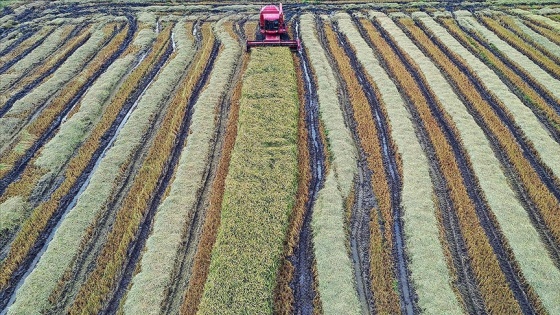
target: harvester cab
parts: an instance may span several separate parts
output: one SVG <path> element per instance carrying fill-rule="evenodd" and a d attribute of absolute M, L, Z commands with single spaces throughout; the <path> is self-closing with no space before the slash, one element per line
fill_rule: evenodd
<path fill-rule="evenodd" d="M 299 39 L 291 40 L 287 37 L 287 31 L 284 19 L 282 4 L 278 6 L 272 5 L 267 5 L 262 8 L 260 12 L 259 23 L 259 33 L 256 40 L 248 40 L 246 43 L 247 52 L 251 47 L 268 46 L 283 46 L 288 47 L 293 50 L 300 50 L 301 47 Z"/>

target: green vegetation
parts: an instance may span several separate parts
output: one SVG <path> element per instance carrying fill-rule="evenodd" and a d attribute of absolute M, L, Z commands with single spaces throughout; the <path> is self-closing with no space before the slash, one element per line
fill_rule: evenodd
<path fill-rule="evenodd" d="M 244 77 L 238 124 L 238 132 L 226 181 L 221 216 L 221 223 L 212 255 L 209 272 L 199 310 L 200 314 L 213 314 L 248 313 L 252 314 L 271 313 L 273 305 L 273 292 L 283 252 L 283 245 L 291 211 L 295 202 L 298 173 L 297 150 L 297 133 L 299 105 L 294 67 L 290 50 L 284 48 L 253 49 Z"/>

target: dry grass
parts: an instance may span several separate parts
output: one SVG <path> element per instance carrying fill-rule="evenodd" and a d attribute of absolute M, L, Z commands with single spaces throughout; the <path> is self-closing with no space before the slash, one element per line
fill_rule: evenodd
<path fill-rule="evenodd" d="M 415 108 L 421 118 L 433 147 L 441 170 L 446 180 L 450 196 L 456 210 L 459 222 L 466 244 L 474 274 L 489 313 L 496 313 L 519 314 L 521 311 L 509 287 L 504 274 L 502 273 L 496 257 L 477 216 L 474 203 L 468 195 L 461 173 L 451 146 L 431 111 L 427 100 L 406 67 L 381 36 L 379 32 L 366 23 L 365 27 L 369 36 L 384 60 L 393 77 L 397 79 L 402 90 Z M 389 18 L 381 14 L 374 14 L 379 24 L 393 37 L 393 41 L 399 45 L 403 55 L 422 78 L 428 88 L 434 103 L 441 109 L 442 103 L 450 99 L 440 99 L 435 95 L 441 95 L 449 87 L 437 69 L 426 72 L 421 71 L 419 67 L 425 70 L 431 63 L 417 49 Z M 459 134 L 447 116 L 447 123 L 453 130 L 455 134 Z M 430 73 L 430 81 L 426 80 L 423 73 Z"/>
<path fill-rule="evenodd" d="M 204 224 L 202 230 L 198 248 L 194 258 L 191 276 L 189 282 L 181 309 L 181 314 L 196 314 L 203 292 L 205 283 L 207 278 L 211 259 L 212 249 L 215 243 L 221 219 L 220 215 L 225 187 L 225 181 L 229 168 L 231 156 L 237 134 L 237 123 L 239 115 L 239 109 L 242 85 L 241 79 L 236 86 L 231 99 L 231 103 L 222 151 L 220 160 L 214 181 L 212 185 L 212 192 Z M 243 74 L 247 66 L 249 55 L 243 53 L 242 60 L 243 64 L 242 72 Z"/>
<path fill-rule="evenodd" d="M 107 46 L 98 53 L 95 59 L 91 62 L 72 80 L 68 82 L 66 82 L 84 66 L 83 63 L 94 54 L 98 52 L 99 46 L 107 39 L 104 31 L 100 30 L 92 35 L 92 38 L 79 49 L 52 76 L 53 84 L 49 82 L 44 84 L 53 86 L 48 90 L 57 91 L 64 91 L 64 93 L 59 93 L 41 113 L 41 114 L 20 132 L 11 143 L 10 147 L 18 147 L 20 150 L 6 150 L 0 159 L 1 162 L 11 165 L 17 162 L 34 143 L 51 125 L 55 119 L 59 117 L 60 113 L 75 95 L 84 85 L 92 74 L 93 75 L 100 67 L 108 56 L 112 55 L 124 39 L 126 32 L 126 28 Z M 49 93 L 44 93 L 43 88 L 39 88 L 39 93 L 34 92 L 30 93 L 30 98 L 36 99 L 47 99 Z M 4 176 L 11 168 L 0 171 L 0 176 Z M 73 71 L 66 71 L 71 68 Z"/>
<path fill-rule="evenodd" d="M 220 225 L 213 250 L 207 279 L 198 312 L 202 314 L 257 313 L 271 313 L 273 305 L 273 292 L 283 251 L 283 244 L 291 212 L 295 203 L 298 170 L 297 163 L 297 143 L 298 99 L 295 72 L 290 51 L 285 48 L 253 49 L 243 80 L 243 85 L 240 103 L 237 138 L 233 150 L 228 174 L 226 178 Z M 284 78 L 284 80 L 272 80 L 271 75 Z"/>
<path fill-rule="evenodd" d="M 507 24 L 507 20 L 502 19 L 496 20 L 497 17 L 489 17 L 482 14 L 478 17 L 488 29 L 495 33 L 498 37 L 529 58 L 538 65 L 552 74 L 555 78 L 560 78 L 560 67 L 558 63 L 560 59 L 553 56 L 547 56 L 540 51 L 535 43 L 528 42 L 527 39 L 519 36 L 514 32 L 503 26 L 502 23 L 503 23 L 511 27 L 512 26 Z"/>
<path fill-rule="evenodd" d="M 345 81 L 354 119 L 357 125 L 357 131 L 360 142 L 366 156 L 368 167 L 373 173 L 371 183 L 378 207 L 371 209 L 370 229 L 371 233 L 370 256 L 371 283 L 376 310 L 381 313 L 400 314 L 399 296 L 393 287 L 395 280 L 395 263 L 393 259 L 393 224 L 391 192 L 386 175 L 383 161 L 381 144 L 378 137 L 377 130 L 368 100 L 355 74 L 349 58 L 344 50 L 338 43 L 337 37 L 329 23 L 325 23 L 324 29 L 330 50 L 338 67 L 338 71 Z M 384 222 L 385 226 L 392 228 L 381 229 L 379 222 Z"/>
<path fill-rule="evenodd" d="M 311 58 L 311 66 L 316 76 L 320 117 L 324 124 L 327 142 L 331 161 L 329 170 L 326 175 L 324 186 L 319 193 L 313 209 L 312 223 L 314 250 L 317 266 L 318 293 L 321 297 L 323 311 L 327 314 L 358 314 L 360 308 L 354 284 L 352 264 L 346 249 L 346 235 L 344 202 L 350 192 L 356 172 L 356 150 L 349 130 L 345 123 L 337 95 L 337 83 L 330 65 L 316 34 L 314 16 L 307 14 L 301 17 L 301 34 L 303 42 Z"/>
<path fill-rule="evenodd" d="M 20 55 L 26 50 L 53 31 L 54 27 L 49 25 L 42 28 L 34 34 L 22 42 L 10 52 L 4 56 L 0 57 L 0 66 L 2 66 L 15 58 Z"/>
<path fill-rule="evenodd" d="M 438 226 L 435 206 L 431 196 L 432 186 L 427 158 L 417 138 L 411 118 L 397 88 L 387 73 L 380 65 L 376 55 L 360 35 L 346 14 L 339 14 L 338 21 L 341 31 L 345 34 L 356 52 L 357 57 L 367 74 L 376 85 L 384 104 L 392 131 L 391 135 L 396 145 L 396 149 L 402 160 L 402 168 L 403 182 L 401 203 L 403 210 L 404 231 L 407 244 L 406 249 L 410 259 L 409 267 L 418 298 L 418 304 L 424 313 L 431 314 L 456 314 L 461 313 L 461 308 L 453 294 L 450 284 L 451 280 L 445 262 L 441 244 L 438 239 Z M 361 19 L 362 24 L 370 22 Z M 424 255 L 427 251 L 431 255 Z"/>
<path fill-rule="evenodd" d="M 542 36 L 556 45 L 560 45 L 560 34 L 558 31 L 551 29 L 547 27 L 541 23 L 529 21 L 524 19 L 520 19 L 524 25 L 533 31 Z"/>
<path fill-rule="evenodd" d="M 27 278 L 25 283 L 18 292 L 17 299 L 10 311 L 14 313 L 37 313 L 49 308 L 49 297 L 71 264 L 74 258 L 79 251 L 84 238 L 87 237 L 88 227 L 98 216 L 113 192 L 113 186 L 107 183 L 116 181 L 116 177 L 120 176 L 121 168 L 134 148 L 130 143 L 139 143 L 139 139 L 150 125 L 150 121 L 146 117 L 157 110 L 159 103 L 152 100 L 140 104 L 130 117 L 128 122 L 122 129 L 113 146 L 108 152 L 93 175 L 87 188 L 83 193 L 75 206 L 68 214 L 58 229 L 56 234 L 34 270 Z M 166 46 L 165 44 L 169 34 L 163 33 L 158 39 L 154 46 L 153 56 L 148 56 L 145 60 L 146 64 L 140 64 L 137 71 L 147 71 L 141 69 L 149 66 Z M 106 124 L 105 119 L 113 120 L 114 116 L 103 116 L 103 117 L 93 130 L 93 136 L 100 132 L 94 129 Z M 161 83 L 159 87 L 168 85 L 169 81 Z M 122 103 L 111 103 L 117 106 L 122 106 Z M 133 85 L 133 81 L 128 81 L 129 85 Z M 129 58 L 125 57 L 115 62 Z M 120 91 L 126 94 L 126 89 Z M 93 98 L 100 95 L 93 94 Z M 143 115 L 139 114 L 149 111 Z M 94 139 L 98 142 L 99 138 Z"/>
<path fill-rule="evenodd" d="M 207 87 L 202 93 L 194 107 L 188 139 L 182 153 L 173 182 L 170 186 L 169 196 L 165 198 L 155 214 L 152 233 L 147 241 L 141 264 L 142 271 L 134 277 L 124 308 L 125 314 L 159 314 L 161 306 L 172 283 L 174 267 L 181 258 L 176 255 L 184 244 L 185 234 L 190 233 L 189 219 L 191 219 L 199 198 L 198 194 L 204 183 L 204 175 L 208 162 L 212 139 L 217 121 L 215 117 L 223 93 L 226 89 L 235 65 L 235 61 L 240 57 L 241 49 L 235 40 L 227 35 L 220 24 L 216 29 L 218 39 L 225 46 L 216 62 Z M 202 28 L 204 45 L 200 54 L 194 64 L 193 73 L 201 73 L 205 65 L 214 44 L 214 38 L 211 33 L 210 24 L 206 23 Z M 184 110 L 179 104 L 186 104 L 195 83 L 200 77 L 194 74 L 184 86 L 183 90 L 177 94 L 174 107 Z M 144 296 L 147 291 L 153 293 L 148 297 Z M 180 114 L 176 113 L 172 115 L 180 118 Z"/>
<path fill-rule="evenodd" d="M 518 18 L 506 15 L 499 15 L 498 18 L 503 22 L 507 24 L 507 27 L 511 29 L 524 40 L 530 44 L 536 44 L 541 51 L 546 54 L 554 56 L 556 59 L 560 57 L 560 47 L 556 44 L 544 36 L 535 31 L 526 25 Z"/>
<path fill-rule="evenodd" d="M 175 144 L 175 140 L 181 124 L 187 103 L 182 96 L 191 94 L 194 85 L 193 80 L 198 80 L 201 71 L 193 72 L 193 77 L 188 77 L 190 82 L 178 83 L 190 60 L 190 47 L 188 43 L 181 43 L 181 48 L 185 47 L 184 53 L 175 53 L 154 82 L 142 97 L 130 119 L 121 132 L 114 148 L 120 144 L 121 148 L 124 152 L 115 151 L 121 155 L 121 171 L 129 163 L 132 156 L 142 143 L 142 139 L 146 137 L 157 116 L 156 112 L 162 108 L 172 94 L 176 86 L 185 84 L 190 90 L 175 99 L 169 107 L 153 139 L 152 146 L 148 149 L 146 157 L 135 176 L 132 185 L 124 198 L 116 216 L 113 226 L 101 251 L 96 260 L 96 265 L 80 288 L 72 305 L 69 310 L 70 314 L 99 312 L 118 280 L 131 243 L 135 238 L 148 207 L 150 201 L 156 191 L 161 175 L 164 171 L 169 155 Z M 165 47 L 169 44 L 171 29 L 168 25 L 161 33 L 165 39 Z M 119 178 L 114 178 L 113 185 L 118 185 Z M 186 32 L 186 28 L 180 27 L 177 31 Z M 132 150 L 125 143 L 134 143 Z M 108 155 L 108 159 L 115 158 Z M 93 227 L 96 222 L 91 222 Z M 122 143 L 117 142 L 122 139 Z"/>
<path fill-rule="evenodd" d="M 467 114 L 465 109 L 455 115 L 458 127 L 464 135 L 471 133 L 471 136 L 463 136 L 467 150 L 473 162 L 473 168 L 479 177 L 481 187 L 488 197 L 488 202 L 504 234 L 527 281 L 541 298 L 543 303 L 551 314 L 557 311 L 554 305 L 558 305 L 558 300 L 551 295 L 553 288 L 559 285 L 554 279 L 560 279 L 551 275 L 559 273 L 547 253 L 544 245 L 541 241 L 527 214 L 509 186 L 500 164 L 487 143 L 480 143 L 484 136 L 482 131 L 474 132 L 477 128 L 472 120 L 459 119 Z M 541 211 L 546 222 L 553 232 L 558 222 L 550 214 L 559 210 L 552 196 L 523 155 L 515 140 L 500 120 L 491 110 L 491 106 L 478 94 L 467 76 L 463 73 L 440 51 L 431 45 L 426 35 L 416 28 L 411 21 L 402 21 L 422 46 L 429 51 L 431 58 L 445 70 L 455 87 L 482 118 L 483 122 L 500 144 L 500 150 L 505 154 L 526 187 L 530 196 Z M 451 48 L 457 49 L 461 45 L 439 25 L 429 18 L 420 19 L 440 40 Z M 452 56 L 464 66 L 468 66 L 466 61 L 452 52 Z M 536 305 L 541 303 L 531 290 L 530 295 Z M 448 106 L 451 115 L 458 107 Z M 545 273 L 537 273 L 533 270 L 546 270 Z"/>
<path fill-rule="evenodd" d="M 75 27 L 74 25 L 68 25 L 54 29 L 44 41 L 44 42 L 15 64 L 2 75 L 2 81 L 0 81 L 0 92 L 5 93 L 7 88 L 27 72 L 32 70 L 34 67 L 38 65 L 50 55 L 58 49 L 63 43 L 63 41 Z"/>
<path fill-rule="evenodd" d="M 560 177 L 560 160 L 556 157 L 560 156 L 560 144 L 553 140 L 546 129 L 539 121 L 532 111 L 519 100 L 499 78 L 496 74 L 474 57 L 464 58 L 472 65 L 473 69 L 477 74 L 488 91 L 492 91 L 492 93 L 507 109 L 511 115 L 512 120 L 520 127 L 544 163 L 552 172 L 555 177 Z M 519 63 L 525 60 L 542 72 L 542 70 L 524 56 L 502 41 L 494 34 L 476 22 L 472 17 L 466 16 L 458 19 L 458 22 L 464 24 L 469 28 L 473 28 L 483 34 L 490 42 L 495 44 L 506 56 L 532 74 L 535 79 L 555 95 L 560 95 L 560 82 L 554 79 L 547 74 L 549 81 L 542 81 L 543 77 L 538 75 L 537 70 L 531 70 L 527 64 Z M 554 87 L 558 83 L 559 90 L 555 92 Z"/>

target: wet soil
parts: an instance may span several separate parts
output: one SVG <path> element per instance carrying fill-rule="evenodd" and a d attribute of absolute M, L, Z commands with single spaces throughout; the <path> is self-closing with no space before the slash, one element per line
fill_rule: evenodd
<path fill-rule="evenodd" d="M 520 274 L 511 258 L 510 251 L 505 241 L 505 237 L 501 233 L 491 212 L 488 206 L 484 200 L 484 196 L 479 187 L 478 183 L 464 149 L 459 139 L 458 135 L 454 133 L 443 114 L 437 106 L 426 84 L 422 79 L 420 74 L 415 70 L 404 56 L 402 52 L 390 38 L 387 32 L 375 21 L 374 24 L 380 32 L 382 36 L 405 65 L 421 89 L 427 101 L 431 111 L 453 149 L 453 151 L 469 196 L 474 203 L 476 212 L 480 223 L 497 257 L 500 266 L 512 291 L 522 310 L 526 314 L 535 314 L 535 307 L 528 297 L 526 284 L 520 278 Z"/>
<path fill-rule="evenodd" d="M 309 188 L 309 199 L 306 201 L 302 227 L 299 233 L 297 246 L 294 248 L 293 255 L 287 258 L 294 268 L 293 278 L 290 282 L 290 287 L 293 292 L 295 301 L 293 307 L 294 314 L 313 314 L 314 310 L 314 300 L 316 296 L 314 289 L 313 256 L 311 223 L 312 211 L 317 195 L 323 184 L 325 173 L 325 148 L 322 142 L 319 129 L 319 118 L 318 99 L 315 79 L 312 73 L 310 66 L 309 58 L 304 48 L 298 55 L 300 65 L 300 69 L 305 83 L 304 88 L 305 96 L 305 119 L 310 157 L 311 177 Z M 293 27 L 298 35 L 299 34 L 298 23 Z"/>

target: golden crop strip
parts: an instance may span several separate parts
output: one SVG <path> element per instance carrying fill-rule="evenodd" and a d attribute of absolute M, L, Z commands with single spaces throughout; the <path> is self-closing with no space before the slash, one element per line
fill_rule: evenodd
<path fill-rule="evenodd" d="M 225 186 L 225 180 L 229 169 L 232 150 L 234 146 L 238 128 L 237 123 L 239 115 L 239 100 L 241 96 L 242 81 L 240 80 L 235 87 L 231 100 L 231 106 L 228 118 L 224 140 L 220 160 L 214 181 L 212 184 L 210 200 L 197 251 L 195 255 L 190 279 L 183 303 L 180 310 L 181 314 L 196 314 L 203 293 L 204 287 L 208 274 L 212 251 L 217 235 L 221 220 L 221 210 Z M 242 68 L 241 73 L 244 73 L 247 66 L 248 58 L 248 54 L 243 54 L 242 59 Z M 248 22 L 246 25 L 252 25 L 254 30 L 255 23 Z M 232 28 L 230 23 L 227 28 Z"/>
<path fill-rule="evenodd" d="M 483 46 L 478 44 L 464 33 L 458 26 L 452 18 L 442 18 L 438 20 L 450 33 L 466 47 L 470 47 L 478 54 L 482 56 L 482 60 L 496 68 L 501 77 L 511 82 L 531 105 L 535 106 L 537 111 L 542 114 L 555 129 L 560 133 L 560 116 L 547 102 L 539 93 L 534 90 L 526 80 L 506 65 L 493 53 Z M 531 78 L 530 74 L 521 67 L 517 67 L 517 70 L 522 72 L 527 79 L 528 77 L 532 84 L 539 86 L 541 90 L 546 91 L 546 87 L 544 87 Z M 553 95 L 549 94 L 547 96 L 560 103 Z"/>
<path fill-rule="evenodd" d="M 47 225 L 49 220 L 58 209 L 63 198 L 75 184 L 79 177 L 88 165 L 93 155 L 98 148 L 101 138 L 111 126 L 126 101 L 127 97 L 138 87 L 141 81 L 164 52 L 169 40 L 170 28 L 159 35 L 151 52 L 123 83 L 107 108 L 101 122 L 96 125 L 89 138 L 80 148 L 69 164 L 65 172 L 65 180 L 57 190 L 52 194 L 50 199 L 36 207 L 29 218 L 25 221 L 12 244 L 6 258 L 0 266 L 0 288 L 5 288 L 16 270 L 26 257 Z M 30 184 L 35 183 L 33 180 Z"/>
<path fill-rule="evenodd" d="M 48 36 L 53 30 L 54 26 L 45 26 L 34 34 L 22 42 L 20 44 L 7 54 L 1 57 L 0 58 L 0 66 L 3 66 L 7 62 L 16 58 L 40 40 Z"/>
<path fill-rule="evenodd" d="M 371 184 L 379 207 L 371 209 L 370 229 L 371 233 L 370 246 L 371 251 L 370 258 L 371 282 L 376 310 L 382 313 L 400 314 L 399 296 L 393 287 L 395 280 L 395 262 L 393 258 L 393 225 L 391 193 L 385 171 L 381 149 L 376 127 L 369 102 L 355 74 L 349 58 L 344 50 L 338 43 L 337 37 L 329 23 L 325 23 L 324 28 L 330 50 L 338 67 L 339 72 L 345 80 L 354 118 L 357 124 L 357 130 L 362 148 L 364 149 L 369 169 L 373 172 Z M 385 228 L 383 234 L 379 222 L 384 222 Z"/>
<path fill-rule="evenodd" d="M 56 118 L 59 117 L 61 112 L 81 88 L 87 83 L 88 79 L 98 71 L 108 57 L 112 56 L 124 39 L 127 33 L 128 27 L 125 27 L 107 46 L 103 48 L 91 62 L 73 79 L 60 89 L 65 93 L 59 93 L 49 105 L 42 111 L 40 115 L 27 126 L 21 133 L 16 136 L 16 140 L 13 142 L 13 146 L 18 146 L 18 150 L 13 149 L 4 151 L 5 155 L 0 157 L 0 163 L 12 166 L 25 154 L 27 149 L 48 129 Z M 0 177 L 2 177 L 12 169 L 11 167 L 0 169 Z"/>
<path fill-rule="evenodd" d="M 520 20 L 527 26 L 548 39 L 557 45 L 560 45 L 560 34 L 557 30 L 552 30 L 541 23 L 524 19 Z"/>
<path fill-rule="evenodd" d="M 516 35 L 522 40 L 530 46 L 534 47 L 543 54 L 549 58 L 553 59 L 555 62 L 559 62 L 560 58 L 552 54 L 542 45 L 538 42 L 530 35 L 523 31 L 520 27 L 516 22 L 512 16 L 500 14 L 493 16 L 498 20 L 499 24 L 507 29 Z"/>
<path fill-rule="evenodd" d="M 135 238 L 144 216 L 148 210 L 147 206 L 156 191 L 159 180 L 174 147 L 181 124 L 185 118 L 184 114 L 196 84 L 201 78 L 206 63 L 209 58 L 215 38 L 210 35 L 209 25 L 204 25 L 203 32 L 206 45 L 194 62 L 196 66 L 187 78 L 185 82 L 181 83 L 184 87 L 181 92 L 176 94 L 149 150 L 146 158 L 135 177 L 134 181 L 117 214 L 114 224 L 101 253 L 97 258 L 96 266 L 80 289 L 69 311 L 70 314 L 96 313 L 100 311 L 109 293 L 113 290 L 127 256 L 127 252 L 131 243 Z M 168 27 L 165 32 L 168 36 L 172 27 Z"/>
<path fill-rule="evenodd" d="M 282 47 L 253 48 L 244 76 L 238 122 L 238 130 L 225 183 L 224 195 L 221 210 L 221 220 L 212 254 L 209 271 L 198 310 L 200 314 L 270 313 L 273 307 L 273 293 L 283 254 L 284 245 L 290 214 L 296 201 L 296 194 L 298 182 L 298 169 L 297 152 L 299 103 L 297 94 L 296 75 L 290 50 Z M 273 85 L 269 84 L 271 76 L 284 78 Z"/>
<path fill-rule="evenodd" d="M 517 145 L 516 141 L 501 121 L 494 113 L 491 109 L 490 105 L 483 100 L 480 95 L 472 90 L 468 96 L 466 92 L 463 93 L 484 119 L 486 125 L 497 137 L 495 138 L 499 141 L 501 150 L 507 154 L 507 159 L 513 166 L 528 194 L 539 210 L 547 226 L 551 231 L 555 241 L 560 244 L 560 221 L 557 214 L 560 210 L 560 205 L 555 197 L 544 184 L 537 173 L 523 155 L 522 149 Z M 478 46 L 480 52 L 485 56 L 506 75 L 516 83 L 519 83 L 522 88 L 523 79 L 518 77 L 497 58 L 493 54 L 482 47 Z M 469 42 L 464 33 L 458 29 L 457 25 L 451 19 L 441 19 L 442 22 L 455 37 L 462 41 L 463 45 Z M 469 80 L 464 74 L 460 73 L 461 78 L 456 81 L 456 86 L 460 89 L 466 89 L 470 84 Z M 555 112 L 546 105 L 541 103 L 548 111 L 552 116 Z M 458 72 L 458 69 L 449 66 L 448 74 L 453 71 Z M 527 90 L 523 89 L 529 95 L 536 96 L 531 91 L 526 86 Z M 458 56 L 454 55 L 454 57 L 466 66 L 466 63 Z M 504 107 L 502 103 L 497 105 Z"/>
<path fill-rule="evenodd" d="M 504 275 L 501 271 L 499 264 L 482 227 L 479 223 L 474 204 L 468 194 L 452 148 L 431 112 L 427 101 L 419 87 L 406 67 L 376 29 L 369 23 L 364 23 L 364 27 L 391 74 L 397 80 L 400 87 L 418 113 L 424 125 L 436 154 L 439 166 L 446 180 L 450 196 L 456 210 L 461 230 L 464 236 L 474 274 L 489 313 L 521 314 L 521 310 L 510 289 Z M 439 101 L 431 92 L 431 97 L 440 108 Z M 414 68 L 415 63 L 404 53 L 403 54 Z M 448 125 L 454 129 L 453 124 Z M 420 70 L 414 69 L 420 74 Z M 453 133 L 458 134 L 455 129 Z M 426 82 L 426 78 L 422 79 Z"/>
<path fill-rule="evenodd" d="M 4 103 L 7 99 L 18 92 L 37 79 L 46 72 L 52 69 L 55 65 L 58 62 L 68 54 L 82 45 L 91 35 L 93 26 L 90 26 L 82 30 L 75 36 L 69 39 L 56 51 L 45 60 L 36 68 L 28 72 L 18 81 L 10 89 L 8 93 L 6 93 L 0 97 L 0 103 Z M 25 117 L 29 115 L 29 110 L 18 113 L 18 117 Z M 44 82 L 54 75 L 54 73 L 52 73 L 41 81 Z"/>
<path fill-rule="evenodd" d="M 508 155 L 507 160 L 512 162 L 516 166 L 516 170 L 522 179 L 529 180 L 524 182 L 524 186 L 533 188 L 530 192 L 544 194 L 547 192 L 549 197 L 554 198 L 546 202 L 555 202 L 554 196 L 551 195 L 529 163 L 523 156 L 521 149 L 517 144 L 515 139 L 501 120 L 492 110 L 491 106 L 477 91 L 467 75 L 460 70 L 448 57 L 431 42 L 427 35 L 422 32 L 414 23 L 411 19 L 400 19 L 399 22 L 405 27 L 416 43 L 420 45 L 429 56 L 439 67 L 443 69 L 454 86 L 481 117 L 486 128 L 491 131 L 500 144 L 500 149 L 504 151 Z M 539 312 L 544 311 L 543 307 L 538 297 L 530 286 L 528 292 L 530 300 Z M 464 60 L 450 51 L 451 56 L 460 62 L 464 68 L 468 66 Z M 557 207 L 554 211 L 557 213 L 560 209 Z M 543 205 L 549 207 L 552 203 Z M 471 75 L 476 76 L 476 74 L 471 73 Z M 554 218 L 547 217 L 549 220 Z M 553 209 L 545 210 L 547 212 Z M 542 202 L 539 206 L 543 206 Z"/>
<path fill-rule="evenodd" d="M 560 60 L 554 60 L 546 56 L 535 48 L 525 42 L 514 33 L 508 30 L 495 20 L 481 14 L 480 19 L 484 24 L 487 27 L 503 40 L 530 58 L 534 62 L 553 74 L 556 78 L 560 78 Z"/>
<path fill-rule="evenodd" d="M 287 258 L 293 255 L 293 252 L 299 241 L 299 233 L 303 225 L 304 217 L 306 209 L 306 203 L 309 198 L 309 190 L 311 179 L 311 175 L 310 156 L 308 144 L 308 136 L 306 126 L 305 92 L 304 89 L 305 83 L 301 69 L 299 58 L 293 55 L 294 64 L 296 68 L 300 106 L 298 125 L 298 166 L 299 172 L 297 194 L 286 237 L 287 241 L 284 250 L 284 258 L 277 277 L 277 282 L 274 294 L 274 313 L 288 315 L 293 313 L 294 295 L 289 283 L 293 280 L 294 272 L 294 268 L 291 262 Z"/>

